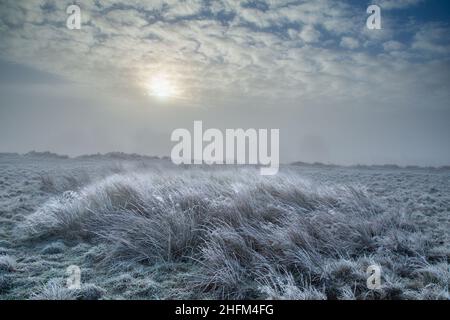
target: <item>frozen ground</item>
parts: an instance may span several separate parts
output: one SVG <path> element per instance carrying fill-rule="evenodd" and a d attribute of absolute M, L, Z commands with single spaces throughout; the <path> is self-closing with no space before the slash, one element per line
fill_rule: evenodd
<path fill-rule="evenodd" d="M 87 157 L 80 159 L 66 159 L 50 155 L 33 154 L 26 156 L 2 154 L 0 158 L 0 299 L 117 299 L 240 298 L 257 299 L 449 299 L 450 169 L 347 168 L 297 165 L 283 167 L 278 176 L 262 178 L 254 168 L 200 168 L 174 167 L 167 161 L 135 157 L 127 160 L 117 157 Z M 366 286 L 366 267 L 375 263 L 382 267 L 382 289 L 370 291 Z M 71 290 L 66 288 L 66 268 L 75 264 L 81 268 L 81 289 Z"/>

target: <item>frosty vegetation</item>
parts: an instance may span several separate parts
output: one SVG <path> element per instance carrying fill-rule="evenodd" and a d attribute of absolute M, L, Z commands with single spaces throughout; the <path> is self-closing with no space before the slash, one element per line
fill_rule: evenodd
<path fill-rule="evenodd" d="M 0 299 L 176 299 L 180 298 L 245 299 L 449 299 L 449 251 L 450 174 L 449 170 L 326 168 L 309 166 L 284 166 L 277 176 L 260 176 L 257 167 L 175 167 L 166 161 L 154 159 L 126 160 L 112 160 L 106 157 L 71 159 L 29 158 L 13 155 L 0 156 Z M 82 288 L 74 291 L 64 287 L 66 267 L 74 264 L 80 266 L 82 273 Z M 366 285 L 366 268 L 373 263 L 382 266 L 382 289 L 370 291 Z"/>

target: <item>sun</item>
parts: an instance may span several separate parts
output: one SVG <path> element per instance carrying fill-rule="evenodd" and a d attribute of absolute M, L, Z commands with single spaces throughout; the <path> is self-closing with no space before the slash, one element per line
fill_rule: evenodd
<path fill-rule="evenodd" d="M 175 83 L 171 78 L 164 74 L 159 74 L 152 77 L 149 82 L 148 87 L 148 95 L 155 96 L 161 98 L 169 98 L 178 96 L 178 91 L 177 87 Z"/>

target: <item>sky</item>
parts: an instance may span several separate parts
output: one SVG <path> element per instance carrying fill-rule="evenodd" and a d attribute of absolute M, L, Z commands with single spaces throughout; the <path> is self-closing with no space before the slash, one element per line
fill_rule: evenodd
<path fill-rule="evenodd" d="M 114 151 L 152 155 L 169 155 L 174 143 L 170 141 L 170 133 L 177 128 L 193 129 L 193 120 L 202 120 L 204 128 L 275 128 L 280 130 L 280 157 L 282 162 L 302 161 L 344 164 L 450 165 L 450 2 L 435 0 L 374 0 L 368 1 L 236 0 L 126 0 L 102 1 L 0 0 L 0 152 L 50 151 L 73 156 Z M 382 30 L 370 30 L 366 27 L 367 7 L 375 3 L 381 7 Z M 75 3 L 81 8 L 81 30 L 71 30 L 66 27 L 67 7 Z"/>

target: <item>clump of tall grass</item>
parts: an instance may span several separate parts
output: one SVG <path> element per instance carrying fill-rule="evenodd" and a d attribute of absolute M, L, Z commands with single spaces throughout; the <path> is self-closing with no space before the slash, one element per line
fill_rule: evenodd
<path fill-rule="evenodd" d="M 64 286 L 63 282 L 58 279 L 51 279 L 48 283 L 44 285 L 37 291 L 32 294 L 30 298 L 32 300 L 76 300 L 76 294 L 75 290 L 71 290 Z"/>
<path fill-rule="evenodd" d="M 107 261 L 115 265 L 140 263 L 147 264 L 179 262 L 192 265 L 192 273 L 185 278 L 195 297 L 233 298 L 336 299 L 418 298 L 425 295 L 422 290 L 431 284 L 443 290 L 427 290 L 427 296 L 437 292 L 444 297 L 449 288 L 443 285 L 442 276 L 427 260 L 428 241 L 405 212 L 372 199 L 362 188 L 332 185 L 328 186 L 318 185 L 305 180 L 296 171 L 287 170 L 273 177 L 261 177 L 255 168 L 218 170 L 174 169 L 161 172 L 118 173 L 75 191 L 67 191 L 51 199 L 25 220 L 17 231 L 22 238 L 30 239 L 54 236 L 104 242 L 108 246 Z M 375 293 L 366 288 L 365 270 L 371 264 L 381 264 L 386 286 Z M 412 284 L 412 279 L 420 274 L 421 285 Z M 403 273 L 397 276 L 399 268 Z"/>
<path fill-rule="evenodd" d="M 63 280 L 55 278 L 49 281 L 38 290 L 31 295 L 30 299 L 33 300 L 98 300 L 102 298 L 106 292 L 104 289 L 97 286 L 93 284 L 83 284 L 80 288 L 76 289 L 70 289 L 66 287 Z"/>

